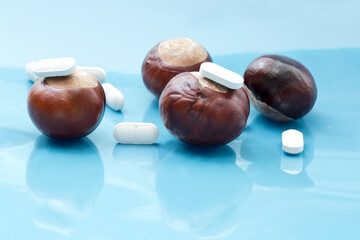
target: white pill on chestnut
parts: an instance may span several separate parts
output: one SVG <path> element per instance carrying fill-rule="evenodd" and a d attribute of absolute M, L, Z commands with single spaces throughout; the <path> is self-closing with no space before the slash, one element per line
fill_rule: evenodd
<path fill-rule="evenodd" d="M 34 63 L 32 66 L 32 69 L 34 73 L 37 77 L 49 77 L 66 76 L 72 74 L 77 69 L 77 65 L 75 59 L 71 57 L 66 57 L 64 58 L 55 58 L 43 59 Z"/>
<path fill-rule="evenodd" d="M 223 67 L 214 63 L 210 62 L 205 62 L 200 65 L 200 69 L 199 71 L 201 75 L 207 78 L 228 88 L 233 89 L 238 89 L 242 87 L 244 82 L 244 80 L 242 76 Z"/>
<path fill-rule="evenodd" d="M 28 63 L 27 64 L 25 68 L 26 72 L 26 73 L 29 79 L 33 82 L 35 82 L 35 81 L 37 77 L 35 74 L 33 70 L 33 65 L 34 67 L 35 62 L 30 62 Z"/>
<path fill-rule="evenodd" d="M 108 83 L 103 83 L 102 86 L 104 90 L 106 98 L 106 104 L 112 109 L 116 111 L 122 110 L 122 109 L 124 105 L 124 99 L 123 95 L 120 90 L 113 86 L 112 84 Z"/>
<path fill-rule="evenodd" d="M 123 122 L 118 124 L 114 127 L 113 135 L 115 139 L 118 143 L 125 144 L 151 144 L 155 143 L 158 138 L 159 134 L 158 127 L 155 125 L 151 123 L 141 123 L 127 122 Z"/>

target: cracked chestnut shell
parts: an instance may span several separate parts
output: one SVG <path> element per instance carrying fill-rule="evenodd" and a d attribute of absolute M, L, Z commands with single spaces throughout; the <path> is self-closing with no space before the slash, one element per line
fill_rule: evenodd
<path fill-rule="evenodd" d="M 198 145 L 218 145 L 225 144 L 233 140 L 239 136 L 245 127 L 250 109 L 249 99 L 244 89 L 231 90 L 203 77 L 197 72 L 186 72 L 177 75 L 168 83 L 160 97 L 159 102 L 160 115 L 166 128 L 170 131 L 170 133 L 180 140 L 187 143 Z"/>
<path fill-rule="evenodd" d="M 244 87 L 247 92 L 253 106 L 260 112 L 267 117 L 276 121 L 288 121 L 300 118 L 304 116 L 311 110 L 315 103 L 317 96 L 317 88 L 313 77 L 308 69 L 299 62 L 288 57 L 276 55 L 265 55 L 255 59 L 247 68 L 244 75 Z"/>
<path fill-rule="evenodd" d="M 78 138 L 86 136 L 94 130 L 100 123 L 104 114 L 106 101 L 104 92 L 102 86 L 94 76 L 84 71 L 79 70 L 67 76 L 57 77 L 50 77 L 36 80 L 29 93 L 28 98 L 28 113 L 35 126 L 44 134 L 53 138 Z"/>
<path fill-rule="evenodd" d="M 178 74 L 184 72 L 198 71 L 202 62 L 213 62 L 210 56 L 203 46 L 191 39 L 187 38 L 177 38 L 160 42 L 149 51 L 144 60 L 142 66 L 142 75 L 144 83 L 147 88 L 155 97 L 159 98 L 161 93 L 169 81 Z"/>

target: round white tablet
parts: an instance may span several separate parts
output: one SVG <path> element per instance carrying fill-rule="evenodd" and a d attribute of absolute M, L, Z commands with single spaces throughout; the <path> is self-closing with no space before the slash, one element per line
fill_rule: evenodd
<path fill-rule="evenodd" d="M 201 64 L 200 69 L 199 71 L 201 75 L 211 80 L 231 89 L 238 89 L 242 87 L 243 85 L 244 80 L 242 76 L 236 73 L 224 68 L 223 67 L 211 62 L 206 62 Z"/>
<path fill-rule="evenodd" d="M 282 150 L 290 154 L 297 154 L 302 152 L 304 148 L 304 145 L 303 134 L 299 131 L 293 129 L 287 130 L 282 133 Z"/>
<path fill-rule="evenodd" d="M 76 62 L 74 58 L 70 57 L 67 57 L 63 58 L 57 58 L 43 59 L 34 63 L 32 66 L 33 73 L 38 77 L 47 77 L 66 76 L 72 74 L 77 68 Z"/>

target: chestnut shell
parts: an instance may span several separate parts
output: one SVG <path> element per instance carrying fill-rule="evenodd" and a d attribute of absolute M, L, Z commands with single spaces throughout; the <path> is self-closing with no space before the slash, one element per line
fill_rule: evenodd
<path fill-rule="evenodd" d="M 184 72 L 172 78 L 165 88 L 159 100 L 159 107 L 161 116 L 165 126 L 175 137 L 184 142 L 197 145 L 218 145 L 225 144 L 233 140 L 239 136 L 245 127 L 249 113 L 250 107 L 248 96 L 243 88 L 235 90 L 228 89 L 226 93 L 216 91 L 206 87 L 201 86 L 198 79 L 192 74 L 188 72 Z"/>
<path fill-rule="evenodd" d="M 252 104 L 259 112 L 272 119 L 278 121 L 287 121 L 300 118 L 304 116 L 311 110 L 315 103 L 317 96 L 317 88 L 313 77 L 308 69 L 299 62 L 288 57 L 277 55 L 266 55 L 256 58 L 247 68 L 244 75 L 244 84 Z"/>
<path fill-rule="evenodd" d="M 207 51 L 207 57 L 204 61 L 188 66 L 176 66 L 170 65 L 164 62 L 160 57 L 158 52 L 158 48 L 160 43 L 156 44 L 148 53 L 145 58 L 142 64 L 142 76 L 144 83 L 147 88 L 155 97 L 159 98 L 162 92 L 169 81 L 178 74 L 184 72 L 198 71 L 200 69 L 200 65 L 204 62 L 212 62 L 212 59 Z"/>
<path fill-rule="evenodd" d="M 27 107 L 30 118 L 36 127 L 44 134 L 53 138 L 78 138 L 83 137 L 91 133 L 100 123 L 104 115 L 106 102 L 104 90 L 99 83 L 96 87 L 88 88 L 80 88 L 58 89 L 54 88 L 47 83 L 46 80 L 37 79 L 31 89 L 28 95 L 28 103 Z"/>

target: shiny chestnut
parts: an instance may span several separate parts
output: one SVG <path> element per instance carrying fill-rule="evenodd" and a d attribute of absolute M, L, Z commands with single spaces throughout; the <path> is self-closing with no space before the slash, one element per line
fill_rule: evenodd
<path fill-rule="evenodd" d="M 317 88 L 313 76 L 307 68 L 299 62 L 288 57 L 276 55 L 264 55 L 254 60 L 247 68 L 244 75 L 244 87 L 247 92 L 253 106 L 260 112 L 267 117 L 276 121 L 288 121 L 300 118 L 306 115 L 314 106 L 317 96 Z"/>
<path fill-rule="evenodd" d="M 175 76 L 180 73 L 185 72 L 198 71 L 202 62 L 213 62 L 210 56 L 203 46 L 191 39 L 187 38 L 177 38 L 160 42 L 149 51 L 144 60 L 142 66 L 142 75 L 144 83 L 147 88 L 154 96 L 158 98 L 168 82 Z"/>
<path fill-rule="evenodd" d="M 50 77 L 42 79 L 37 79 L 30 90 L 28 97 L 28 112 L 32 121 L 39 130 L 44 134 L 53 138 L 78 138 L 86 136 L 94 130 L 100 123 L 104 114 L 106 101 L 104 91 L 101 85 L 95 77 L 84 71 L 78 70 L 70 75 L 58 77 Z"/>
<path fill-rule="evenodd" d="M 168 83 L 161 95 L 159 101 L 159 108 L 161 117 L 165 126 L 175 137 L 184 142 L 197 145 L 218 145 L 225 144 L 233 140 L 239 136 L 245 127 L 249 113 L 250 107 L 248 96 L 243 88 L 234 90 L 229 89 L 210 80 L 201 76 L 198 72 L 186 72 L 177 75 Z"/>

